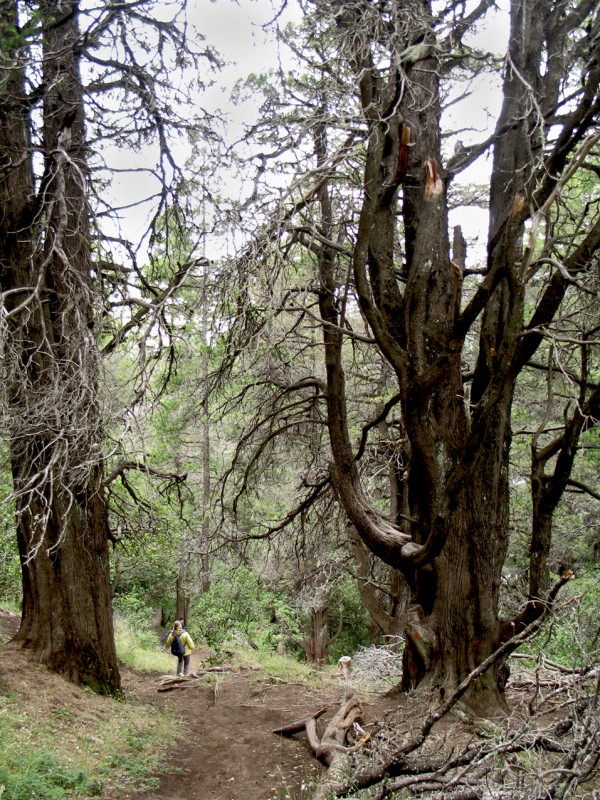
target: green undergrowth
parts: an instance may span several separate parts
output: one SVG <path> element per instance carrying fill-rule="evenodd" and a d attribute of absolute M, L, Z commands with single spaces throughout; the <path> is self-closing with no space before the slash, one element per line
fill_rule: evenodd
<path fill-rule="evenodd" d="M 142 791 L 152 788 L 157 780 L 151 776 L 154 771 L 165 772 L 166 743 L 174 739 L 177 725 L 170 715 L 148 711 L 117 701 L 105 701 L 111 708 L 107 718 L 80 728 L 71 720 L 68 709 L 57 713 L 55 719 L 46 719 L 39 714 L 21 710 L 17 699 L 0 696 L 0 739 L 4 748 L 0 760 L 0 797 L 4 800 L 51 800 L 101 798 L 120 798 L 130 791 Z"/>
<path fill-rule="evenodd" d="M 600 617 L 600 569 L 596 567 L 569 582 L 563 587 L 554 610 L 535 639 L 525 643 L 520 649 L 521 654 L 536 658 L 541 664 L 545 660 L 551 660 L 568 669 L 590 669 L 597 663 L 600 656 L 600 628 L 598 624 Z"/>
<path fill-rule="evenodd" d="M 35 675 L 30 679 L 29 688 L 21 694 L 18 687 L 9 692 L 0 683 L 0 800 L 56 800 L 101 798 L 105 800 L 118 800 L 133 791 L 146 791 L 158 783 L 153 774 L 167 771 L 166 758 L 169 746 L 181 732 L 181 722 L 171 714 L 134 701 L 101 697 L 88 690 L 78 688 L 54 676 L 50 684 L 41 672 L 42 680 L 38 682 Z M 5 660 L 2 666 L 5 673 L 8 665 Z"/>
<path fill-rule="evenodd" d="M 255 650 L 248 648 L 236 647 L 231 652 L 230 658 L 231 662 L 242 667 L 251 667 L 263 672 L 265 678 L 291 683 L 303 683 L 309 686 L 317 686 L 332 675 L 333 670 L 329 666 L 318 670 L 304 662 L 300 662 L 290 656 L 281 656 L 270 650 Z"/>
<path fill-rule="evenodd" d="M 125 618 L 116 615 L 114 622 L 115 632 L 115 640 L 118 658 L 124 665 L 133 670 L 145 672 L 170 673 L 173 668 L 173 657 L 154 633 L 149 635 L 145 632 L 134 626 Z"/>

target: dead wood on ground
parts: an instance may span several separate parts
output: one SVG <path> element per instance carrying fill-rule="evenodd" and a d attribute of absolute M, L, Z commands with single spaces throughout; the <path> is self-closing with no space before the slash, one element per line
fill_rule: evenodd
<path fill-rule="evenodd" d="M 362 709 L 359 698 L 352 693 L 344 695 L 339 709 L 327 725 L 321 737 L 317 730 L 317 718 L 325 712 L 325 708 L 301 720 L 296 721 L 273 731 L 273 733 L 290 736 L 305 730 L 310 745 L 316 757 L 327 765 L 328 769 L 315 794 L 313 800 L 326 800 L 334 790 L 344 785 L 347 781 L 350 754 L 365 744 L 369 737 L 366 733 L 356 745 L 348 747 L 344 744 L 348 733 L 362 716 Z"/>
<path fill-rule="evenodd" d="M 175 689 L 184 689 L 196 686 L 198 685 L 198 679 L 207 674 L 214 674 L 218 675 L 223 673 L 236 671 L 249 668 L 238 668 L 230 666 L 220 666 L 216 667 L 210 667 L 191 673 L 187 676 L 183 677 L 167 677 L 161 679 L 161 684 L 158 689 L 159 692 L 171 691 Z"/>
<path fill-rule="evenodd" d="M 313 714 L 279 728 L 273 730 L 273 734 L 285 735 L 290 736 L 305 729 L 306 725 L 309 720 L 315 720 L 326 712 L 328 708 L 327 705 Z"/>

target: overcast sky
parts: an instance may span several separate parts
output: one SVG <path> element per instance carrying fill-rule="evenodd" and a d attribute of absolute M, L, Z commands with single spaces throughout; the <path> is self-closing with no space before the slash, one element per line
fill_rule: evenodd
<path fill-rule="evenodd" d="M 277 65 L 278 52 L 274 34 L 274 25 L 268 26 L 277 14 L 277 0 L 188 0 L 188 14 L 190 23 L 204 36 L 207 43 L 215 47 L 227 64 L 220 74 L 215 76 L 215 84 L 199 102 L 209 110 L 220 108 L 227 112 L 232 127 L 237 136 L 242 122 L 248 122 L 248 108 L 233 106 L 229 101 L 230 92 L 236 81 L 252 73 L 259 73 Z M 492 129 L 499 109 L 501 77 L 498 73 L 495 80 L 487 78 L 470 85 L 470 96 L 450 110 L 444 120 L 446 130 L 462 130 L 458 137 L 466 144 L 484 139 Z M 507 0 L 499 0 L 500 11 L 490 18 L 489 22 L 478 30 L 474 42 L 501 56 L 505 51 L 508 27 Z M 461 209 L 454 214 L 453 224 L 460 222 L 468 239 L 479 244 L 471 248 L 471 260 L 482 257 L 487 234 L 487 211 L 474 209 Z M 138 175 L 134 181 L 125 177 L 115 182 L 115 193 L 129 200 L 133 192 L 139 196 L 144 192 L 150 192 L 151 182 Z M 461 176 L 463 182 L 480 182 L 486 180 L 486 160 Z M 128 213 L 129 228 L 141 229 L 146 222 L 148 207 Z M 280 23 L 300 16 L 293 0 L 289 0 Z M 118 156 L 125 165 L 131 163 L 131 154 L 122 153 Z M 454 142 L 449 138 L 448 145 L 451 153 Z M 147 153 L 149 165 L 153 154 Z"/>

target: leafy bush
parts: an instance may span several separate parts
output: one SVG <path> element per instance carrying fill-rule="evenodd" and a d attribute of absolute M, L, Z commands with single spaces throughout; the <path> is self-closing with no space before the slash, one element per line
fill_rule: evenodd
<path fill-rule="evenodd" d="M 4 512 L 0 517 L 0 600 L 14 608 L 20 604 L 22 597 L 22 580 L 20 559 L 16 539 L 14 523 L 14 508 L 12 503 L 4 507 Z M 4 502 L 4 497 L 11 485 L 7 484 L 5 472 L 0 472 L 0 499 Z"/>
<path fill-rule="evenodd" d="M 567 584 L 562 591 L 562 602 L 555 613 L 546 624 L 538 637 L 521 650 L 524 652 L 534 653 L 542 652 L 546 658 L 572 669 L 585 667 L 597 660 L 600 647 L 600 570 L 596 568 Z"/>
<path fill-rule="evenodd" d="M 150 628 L 153 617 L 153 610 L 147 603 L 141 589 L 133 589 L 128 592 L 117 596 L 114 603 L 116 613 L 122 617 L 129 629 L 129 636 L 134 639 L 138 646 L 149 649 L 155 646 L 157 639 L 156 635 Z"/>
<path fill-rule="evenodd" d="M 220 650 L 226 642 L 240 637 L 255 648 L 264 647 L 274 649 L 279 638 L 281 625 L 285 625 L 287 631 L 295 625 L 295 618 L 292 610 L 282 599 L 268 588 L 260 576 L 245 565 L 240 565 L 233 569 L 225 563 L 216 564 L 213 572 L 211 588 L 198 599 L 193 609 L 193 621 L 210 647 Z"/>
<path fill-rule="evenodd" d="M 172 667 L 172 656 L 162 646 L 156 632 L 151 629 L 153 610 L 146 602 L 143 591 L 138 589 L 119 595 L 115 601 L 115 637 L 117 653 L 121 661 L 131 668 L 146 671 L 169 672 Z"/>
<path fill-rule="evenodd" d="M 329 608 L 330 618 L 330 627 L 336 624 L 336 620 L 342 615 L 343 624 L 340 632 L 328 648 L 330 663 L 336 663 L 341 656 L 351 654 L 369 644 L 369 636 L 370 622 L 368 614 L 359 592 L 356 580 L 347 575 L 337 584 L 335 594 L 332 598 Z"/>

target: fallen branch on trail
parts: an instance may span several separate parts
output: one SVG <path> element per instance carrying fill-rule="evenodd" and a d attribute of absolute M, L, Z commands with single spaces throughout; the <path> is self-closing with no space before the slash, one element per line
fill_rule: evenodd
<path fill-rule="evenodd" d="M 167 692 L 171 691 L 182 690 L 188 688 L 186 685 L 164 685 L 158 688 L 158 692 Z"/>
<path fill-rule="evenodd" d="M 290 723 L 284 726 L 271 731 L 275 734 L 290 736 L 302 731 L 306 726 L 307 722 L 310 720 L 315 720 L 321 716 L 326 712 L 328 707 L 326 706 L 313 714 L 303 718 L 303 719 Z"/>
<path fill-rule="evenodd" d="M 188 676 L 184 677 L 169 677 L 161 679 L 161 686 L 169 686 L 181 684 L 182 685 L 188 682 Z"/>
<path fill-rule="evenodd" d="M 233 671 L 252 669 L 254 668 L 249 667 L 240 667 L 226 666 L 223 665 L 219 666 L 207 667 L 203 669 L 192 674 L 193 677 L 197 677 L 209 673 L 219 673 Z"/>
<path fill-rule="evenodd" d="M 332 791 L 344 785 L 347 781 L 349 755 L 365 745 L 370 736 L 360 729 L 362 737 L 358 743 L 349 747 L 344 744 L 349 730 L 353 728 L 362 715 L 362 708 L 358 697 L 352 694 L 343 696 L 340 708 L 327 725 L 323 734 L 320 738 L 317 731 L 317 719 L 328 709 L 324 708 L 314 714 L 273 731 L 273 733 L 290 736 L 305 730 L 310 745 L 316 757 L 328 766 L 327 774 L 320 783 L 312 800 L 324 800 L 330 796 Z"/>
<path fill-rule="evenodd" d="M 225 672 L 229 672 L 236 671 L 238 668 L 231 666 L 219 666 L 215 667 L 208 667 L 185 676 L 168 677 L 161 680 L 161 684 L 158 689 L 159 692 L 165 692 L 177 689 L 184 689 L 198 685 L 198 679 L 207 674 L 221 674 Z"/>

